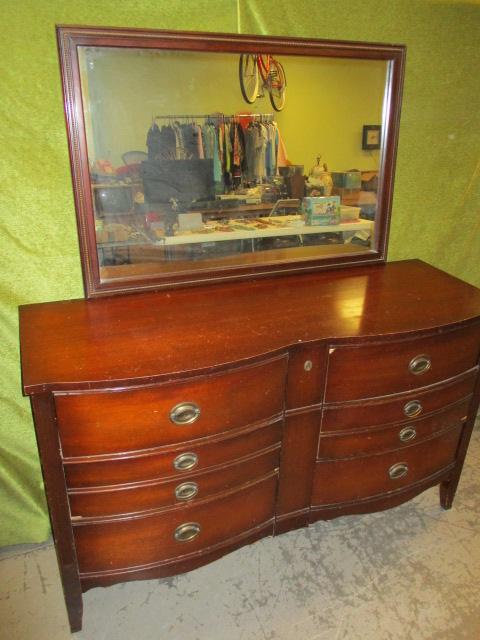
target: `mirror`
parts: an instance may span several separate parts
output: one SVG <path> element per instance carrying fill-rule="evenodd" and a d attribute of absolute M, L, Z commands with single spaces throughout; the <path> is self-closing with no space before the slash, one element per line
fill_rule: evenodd
<path fill-rule="evenodd" d="M 88 297 L 121 292 L 321 268 L 385 260 L 391 202 L 405 50 L 403 46 L 395 46 L 214 34 L 59 27 L 58 32 L 67 122 L 85 288 Z"/>

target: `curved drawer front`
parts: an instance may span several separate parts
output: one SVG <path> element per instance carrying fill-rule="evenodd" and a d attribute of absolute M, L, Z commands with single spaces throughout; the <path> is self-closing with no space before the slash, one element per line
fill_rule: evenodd
<path fill-rule="evenodd" d="M 397 451 L 370 456 L 365 456 L 346 460 L 324 461 L 316 463 L 312 501 L 312 506 L 321 506 L 352 502 L 388 493 L 408 486 L 423 480 L 447 467 L 454 462 L 462 426 L 453 429 L 436 438 Z"/>
<path fill-rule="evenodd" d="M 363 430 L 345 435 L 338 433 L 321 436 L 318 453 L 318 459 L 327 459 L 346 458 L 388 451 L 411 445 L 433 436 L 437 433 L 455 427 L 460 427 L 466 418 L 470 401 L 468 398 L 441 411 L 420 419 L 408 420 L 396 425 L 367 431 Z"/>
<path fill-rule="evenodd" d="M 473 326 L 422 338 L 372 345 L 331 347 L 329 357 L 325 402 L 338 402 L 392 394 L 429 385 L 457 375 L 477 365 L 480 347 L 480 325 Z"/>
<path fill-rule="evenodd" d="M 351 431 L 371 427 L 382 426 L 389 423 L 404 423 L 412 418 L 420 418 L 431 412 L 442 409 L 455 402 L 468 397 L 473 391 L 477 372 L 477 368 L 466 375 L 436 386 L 385 398 L 374 399 L 364 402 L 347 403 L 343 405 L 326 405 L 323 410 L 321 432 Z"/>
<path fill-rule="evenodd" d="M 285 355 L 260 364 L 243 367 L 214 375 L 171 384 L 147 386 L 130 390 L 106 391 L 92 393 L 58 394 L 55 399 L 63 456 L 65 457 L 134 451 L 191 440 L 223 432 L 269 418 L 282 412 L 287 359 Z"/>
<path fill-rule="evenodd" d="M 282 421 L 280 420 L 272 424 L 248 431 L 234 437 L 228 435 L 212 443 L 194 444 L 185 444 L 167 452 L 156 452 L 151 455 L 133 456 L 113 460 L 77 462 L 73 459 L 63 464 L 67 488 L 78 488 L 107 486 L 152 480 L 158 478 L 171 478 L 182 479 L 186 474 L 233 462 L 237 460 L 271 448 L 280 443 L 282 430 Z"/>
<path fill-rule="evenodd" d="M 274 505 L 277 483 L 277 473 L 263 480 L 218 498 L 155 515 L 91 524 L 74 524 L 73 528 L 81 577 L 86 574 L 98 572 L 102 573 L 163 562 L 197 553 L 214 545 L 224 542 L 273 519 Z"/>
<path fill-rule="evenodd" d="M 70 510 L 73 517 L 99 517 L 113 515 L 129 514 L 182 504 L 193 504 L 200 499 L 238 487 L 277 469 L 279 462 L 279 446 L 274 450 L 213 471 L 200 473 L 188 473 L 183 477 L 164 482 L 154 482 L 140 486 L 136 485 L 96 491 L 69 491 Z"/>

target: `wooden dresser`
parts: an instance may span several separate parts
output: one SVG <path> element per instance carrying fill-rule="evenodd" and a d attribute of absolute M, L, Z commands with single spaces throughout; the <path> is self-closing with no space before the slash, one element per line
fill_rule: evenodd
<path fill-rule="evenodd" d="M 417 260 L 186 289 L 22 306 L 19 310 L 24 391 L 31 399 L 54 536 L 72 631 L 81 628 L 83 590 L 134 579 L 169 576 L 195 568 L 252 541 L 335 516 L 381 510 L 404 502 L 427 488 L 439 484 L 442 507 L 451 507 L 479 403 L 480 291 Z"/>

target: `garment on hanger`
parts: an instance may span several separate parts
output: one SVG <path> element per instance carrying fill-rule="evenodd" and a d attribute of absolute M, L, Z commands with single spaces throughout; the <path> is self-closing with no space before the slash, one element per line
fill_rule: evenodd
<path fill-rule="evenodd" d="M 288 162 L 285 146 L 279 132 L 277 123 L 268 116 L 256 114 L 236 116 L 224 116 L 219 113 L 211 116 L 201 116 L 205 121 L 202 126 L 192 121 L 182 123 L 182 119 L 195 119 L 199 116 L 167 116 L 173 120 L 160 128 L 154 121 L 147 134 L 147 144 L 149 160 L 196 160 L 211 159 L 213 163 L 213 178 L 215 185 L 215 192 L 219 194 L 245 183 L 253 183 L 257 184 L 267 181 L 277 175 L 279 166 L 285 166 Z"/>

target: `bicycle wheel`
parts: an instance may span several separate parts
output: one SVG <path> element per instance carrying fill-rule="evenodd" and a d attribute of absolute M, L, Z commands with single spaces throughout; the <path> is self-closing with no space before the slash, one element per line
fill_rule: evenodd
<path fill-rule="evenodd" d="M 270 99 L 272 106 L 276 111 L 280 111 L 284 108 L 286 97 L 286 77 L 285 72 L 281 63 L 272 58 L 270 65 L 270 69 L 268 79 L 268 87 Z"/>
<path fill-rule="evenodd" d="M 256 55 L 252 54 L 241 54 L 239 62 L 239 77 L 242 94 L 247 103 L 252 104 L 256 99 L 258 95 L 259 76 L 256 58 Z"/>

